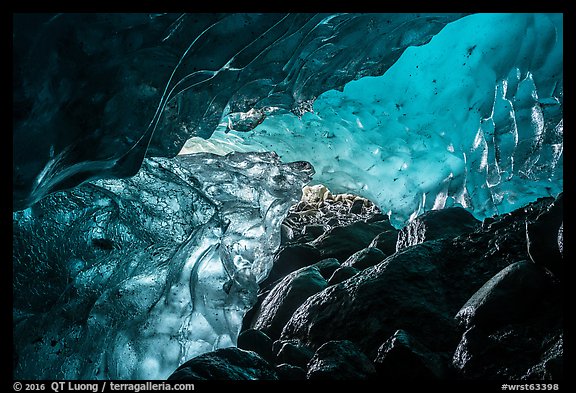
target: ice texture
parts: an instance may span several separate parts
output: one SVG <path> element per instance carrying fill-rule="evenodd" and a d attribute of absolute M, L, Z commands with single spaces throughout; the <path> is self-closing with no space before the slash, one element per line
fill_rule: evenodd
<path fill-rule="evenodd" d="M 133 178 L 97 180 L 69 190 L 54 193 L 27 209 L 13 213 L 14 379 L 165 379 L 182 363 L 197 355 L 219 348 L 235 346 L 244 313 L 255 303 L 258 285 L 267 275 L 272 263 L 272 255 L 280 243 L 280 225 L 290 206 L 299 200 L 302 187 L 310 180 L 313 170 L 309 164 L 300 162 L 285 164 L 273 153 L 232 153 L 224 157 L 202 153 L 169 158 L 146 159 L 140 171 Z"/>
<path fill-rule="evenodd" d="M 315 167 L 314 183 L 324 183 L 332 192 L 357 194 L 375 202 L 397 227 L 426 210 L 461 205 L 480 219 L 513 210 L 541 196 L 556 195 L 563 187 L 563 16 L 559 14 L 370 14 L 16 14 L 13 18 L 13 288 L 14 377 L 18 379 L 163 379 L 189 358 L 213 349 L 234 345 L 244 312 L 253 304 L 258 282 L 265 278 L 280 240 L 280 224 L 291 204 L 299 200 L 301 187 L 309 182 Z"/>
<path fill-rule="evenodd" d="M 107 14 L 90 13 L 86 14 L 13 14 L 13 77 L 14 127 L 13 204 L 15 209 L 24 209 L 51 192 L 72 187 L 90 179 L 131 176 L 137 172 L 145 156 L 175 157 L 190 136 L 209 137 L 224 115 L 234 129 L 251 130 L 270 113 L 278 111 L 304 113 L 318 95 L 327 90 L 344 86 L 345 82 L 369 75 L 382 75 L 398 58 L 405 48 L 426 43 L 447 23 L 458 18 L 463 14 L 353 14 L 277 13 Z"/>
<path fill-rule="evenodd" d="M 208 141 L 192 138 L 182 151 L 209 151 L 223 153 L 233 150 L 246 151 L 275 151 L 285 160 L 305 160 L 311 162 L 316 170 L 313 182 L 327 185 L 333 192 L 358 194 L 375 202 L 382 211 L 390 213 L 392 222 L 398 227 L 427 210 L 459 205 L 468 209 L 479 219 L 511 211 L 541 197 L 558 194 L 563 188 L 563 22 L 561 14 L 474 14 L 450 23 L 426 45 L 407 48 L 398 60 L 383 76 L 362 78 L 348 83 L 342 91 L 332 90 L 323 94 L 314 102 L 313 111 L 302 115 L 286 114 L 270 116 L 249 133 L 227 132 L 230 124 L 224 119 L 221 126 Z"/>

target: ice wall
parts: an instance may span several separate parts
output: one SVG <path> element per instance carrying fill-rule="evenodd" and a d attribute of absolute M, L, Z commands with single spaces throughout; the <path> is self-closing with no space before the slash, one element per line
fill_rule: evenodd
<path fill-rule="evenodd" d="M 253 303 L 256 283 L 265 277 L 272 261 L 268 258 L 278 244 L 279 223 L 313 173 L 305 163 L 282 164 L 273 153 L 180 156 L 174 160 L 144 157 L 175 155 L 190 135 L 208 137 L 219 122 L 221 126 L 210 140 L 190 140 L 185 151 L 277 151 L 284 162 L 307 160 L 316 168 L 315 182 L 326 183 L 334 193 L 353 192 L 377 202 L 397 226 L 425 210 L 460 204 L 480 218 L 509 211 L 543 195 L 555 194 L 562 189 L 563 145 L 562 15 L 526 14 L 478 14 L 459 19 L 459 15 L 222 14 L 196 15 L 36 15 L 38 29 L 27 29 L 30 19 L 14 17 L 14 157 L 13 274 L 15 377 L 21 379 L 111 378 L 116 379 L 164 378 L 186 359 L 214 348 L 233 345 L 244 311 Z"/>
<path fill-rule="evenodd" d="M 478 14 L 465 17 L 449 24 L 426 45 L 408 48 L 399 59 L 382 77 L 367 77 L 348 83 L 342 91 L 332 90 L 321 95 L 314 103 L 313 112 L 299 117 L 293 114 L 271 116 L 249 133 L 225 132 L 230 126 L 226 118 L 209 141 L 191 139 L 182 151 L 275 151 L 285 160 L 307 160 L 317 169 L 314 181 L 328 185 L 334 192 L 353 192 L 375 201 L 383 211 L 390 211 L 392 221 L 398 226 L 426 210 L 461 204 L 480 219 L 515 209 L 542 196 L 555 195 L 563 188 L 563 22 L 561 14 Z"/>
<path fill-rule="evenodd" d="M 458 18 L 463 14 L 377 14 L 251 13 L 199 14 L 90 13 L 86 14 L 13 14 L 13 209 L 24 209 L 54 191 L 70 188 L 90 179 L 132 176 L 137 172 L 144 157 L 172 157 L 177 155 L 186 140 L 193 136 L 209 138 L 224 114 L 235 129 L 250 130 L 271 113 L 293 111 L 300 114 L 310 109 L 311 102 L 325 90 L 342 87 L 346 82 L 367 75 L 381 75 L 395 62 L 406 47 L 425 43 L 447 23 Z"/>
<path fill-rule="evenodd" d="M 292 204 L 299 200 L 301 187 L 308 182 L 314 170 L 306 163 L 282 164 L 274 153 L 233 153 L 225 157 L 208 154 L 184 155 L 171 160 L 159 158 L 146 160 L 136 176 L 123 180 L 101 180 L 53 194 L 31 207 L 13 214 L 14 379 L 165 379 L 184 361 L 207 351 L 235 345 L 244 313 L 254 304 L 259 281 L 263 280 L 271 267 L 273 253 L 280 244 L 280 224 Z"/>

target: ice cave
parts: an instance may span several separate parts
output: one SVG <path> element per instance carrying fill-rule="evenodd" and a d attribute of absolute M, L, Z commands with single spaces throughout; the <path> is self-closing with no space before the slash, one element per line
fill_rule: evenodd
<path fill-rule="evenodd" d="M 563 377 L 563 13 L 325 13 L 219 13 L 158 14 L 136 13 L 45 14 L 17 13 L 13 19 L 13 378 L 19 380 L 290 380 L 371 379 L 556 381 Z"/>

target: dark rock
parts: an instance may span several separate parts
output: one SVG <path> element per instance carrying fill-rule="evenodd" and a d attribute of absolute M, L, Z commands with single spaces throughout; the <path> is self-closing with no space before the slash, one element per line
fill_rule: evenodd
<path fill-rule="evenodd" d="M 276 366 L 276 370 L 278 377 L 278 379 L 283 380 L 306 380 L 306 370 L 300 367 L 295 366 L 285 363 L 283 363 Z"/>
<path fill-rule="evenodd" d="M 389 216 L 385 214 L 379 213 L 375 213 L 370 217 L 365 220 L 366 223 L 370 223 L 382 221 L 389 221 Z"/>
<path fill-rule="evenodd" d="M 329 340 L 341 340 L 346 339 L 354 342 L 373 359 L 382 337 L 389 337 L 400 328 L 408 329 L 433 350 L 453 348 L 457 340 L 453 318 L 459 307 L 448 303 L 446 296 L 447 289 L 442 283 L 442 268 L 446 245 L 436 240 L 405 250 L 388 258 L 380 264 L 362 271 L 354 277 L 334 286 L 331 286 L 309 298 L 305 305 L 299 308 L 288 322 L 282 333 L 281 339 L 298 338 L 315 349 Z M 464 304 L 465 298 L 459 304 Z"/>
<path fill-rule="evenodd" d="M 544 269 L 528 261 L 520 261 L 506 267 L 484 284 L 466 303 L 456 315 L 456 319 L 467 328 L 471 325 L 475 325 L 484 329 L 490 329 L 508 323 L 520 322 L 530 316 L 534 311 L 535 306 L 544 301 L 549 293 L 554 291 L 554 285 L 550 277 Z"/>
<path fill-rule="evenodd" d="M 498 272 L 507 266 L 521 260 L 528 260 L 526 232 L 526 221 L 532 221 L 553 202 L 554 198 L 541 198 L 525 207 L 503 215 L 494 217 L 492 221 L 485 229 L 447 241 L 451 246 L 447 248 L 445 257 L 446 265 L 443 276 L 443 284 L 452 289 L 446 294 L 454 304 L 460 303 L 458 310 L 463 306 L 470 296 Z M 462 300 L 461 295 L 470 294 L 467 298 Z"/>
<path fill-rule="evenodd" d="M 560 226 L 558 234 L 558 247 L 562 257 L 563 257 L 563 222 Z"/>
<path fill-rule="evenodd" d="M 561 333 L 553 342 L 541 357 L 540 362 L 529 369 L 526 375 L 527 380 L 563 380 L 563 338 Z"/>
<path fill-rule="evenodd" d="M 277 380 L 278 376 L 275 368 L 257 354 L 253 352 L 232 347 L 220 349 L 198 356 L 189 360 L 180 366 L 169 376 L 168 380 Z"/>
<path fill-rule="evenodd" d="M 314 264 L 313 266 L 318 269 L 318 270 L 324 279 L 328 280 L 333 274 L 341 265 L 339 261 L 335 258 L 326 258 Z"/>
<path fill-rule="evenodd" d="M 549 209 L 556 199 L 552 197 L 543 197 L 521 208 L 505 214 L 488 219 L 485 219 L 485 222 L 490 221 L 483 230 L 497 233 L 501 229 L 513 230 L 515 232 L 521 226 L 524 232 L 522 236 L 526 237 L 525 228 L 526 221 L 535 221 L 540 214 Z"/>
<path fill-rule="evenodd" d="M 355 199 L 350 207 L 349 212 L 351 214 L 361 214 L 364 206 L 364 200 L 359 198 L 357 199 Z"/>
<path fill-rule="evenodd" d="M 443 379 L 445 376 L 445 369 L 444 360 L 438 355 L 432 352 L 406 332 L 407 331 L 399 330 L 379 348 L 374 362 L 379 378 L 386 380 L 394 379 L 401 380 L 406 380 L 413 379 L 417 380 L 432 379 Z"/>
<path fill-rule="evenodd" d="M 534 219 L 553 202 L 554 198 L 544 198 L 512 213 L 496 217 L 485 229 L 451 239 L 447 238 L 429 241 L 402 250 L 379 263 L 336 285 L 331 286 L 312 296 L 296 311 L 283 330 L 282 339 L 299 339 L 314 350 L 327 341 L 347 339 L 357 344 L 369 357 L 374 358 L 383 337 L 391 337 L 396 330 L 404 329 L 433 352 L 452 355 L 462 333 L 453 318 L 471 296 L 499 271 L 516 261 L 528 259 L 525 222 Z"/>
<path fill-rule="evenodd" d="M 465 234 L 471 233 L 480 226 L 480 222 L 468 211 L 460 207 L 449 208 L 429 211 L 416 218 L 404 227 L 398 234 L 396 250 L 400 250 L 406 247 L 418 244 L 425 241 L 446 238 L 453 238 Z"/>
<path fill-rule="evenodd" d="M 336 269 L 328 281 L 328 286 L 334 285 L 354 276 L 360 271 L 352 266 L 342 266 Z"/>
<path fill-rule="evenodd" d="M 340 341 L 329 341 L 318 348 L 308 365 L 307 379 L 314 380 L 363 380 L 368 379 L 374 376 L 376 372 L 374 365 L 366 355 L 353 343 L 346 340 Z"/>
<path fill-rule="evenodd" d="M 353 267 L 359 270 L 363 270 L 367 268 L 375 265 L 384 260 L 386 256 L 380 249 L 373 247 L 368 247 L 355 253 L 349 257 L 346 261 L 342 263 L 342 266 L 348 266 Z"/>
<path fill-rule="evenodd" d="M 317 248 L 320 252 L 323 258 L 335 258 L 342 262 L 351 256 L 355 252 L 367 247 L 374 238 L 380 233 L 393 228 L 388 220 L 384 220 L 370 223 L 359 221 L 346 226 L 339 226 L 333 228 L 309 244 Z"/>
<path fill-rule="evenodd" d="M 303 235 L 305 240 L 303 241 L 311 241 L 317 238 L 323 234 L 326 230 L 327 228 L 322 225 L 305 225 L 302 231 L 302 235 Z"/>
<path fill-rule="evenodd" d="M 489 229 L 490 225 L 495 221 L 495 218 L 493 217 L 486 217 L 482 222 L 481 228 L 483 229 L 481 230 L 485 230 Z"/>
<path fill-rule="evenodd" d="M 282 331 L 281 340 L 295 339 L 314 351 L 328 341 L 349 339 L 373 360 L 384 337 L 391 337 L 399 329 L 410 331 L 410 344 L 417 342 L 417 349 L 410 347 L 414 359 L 424 352 L 424 359 L 437 359 L 428 364 L 430 379 L 441 375 L 465 379 L 484 378 L 555 378 L 562 373 L 562 316 L 557 282 L 536 265 L 526 268 L 526 262 L 511 267 L 503 275 L 505 279 L 482 297 L 478 291 L 503 269 L 520 261 L 529 261 L 526 223 L 533 223 L 551 208 L 554 198 L 542 198 L 521 209 L 485 220 L 482 226 L 472 220 L 475 230 L 455 237 L 443 237 L 404 249 L 342 281 L 339 277 L 348 274 L 342 265 L 330 279 L 330 284 L 338 282 L 309 297 L 294 313 Z M 396 230 L 390 227 L 380 231 L 369 243 L 386 254 L 385 244 L 395 244 Z M 331 230 L 312 243 L 325 255 L 330 252 L 327 246 L 330 236 L 335 248 L 344 247 Z M 463 320 L 464 314 L 459 315 L 460 327 L 454 317 L 470 299 L 469 305 L 477 304 L 474 318 Z M 389 356 L 405 347 L 398 342 L 393 345 Z M 523 297 L 519 288 L 531 288 L 535 292 Z M 508 285 L 516 295 L 497 293 Z M 557 242 L 564 241 L 559 222 Z M 513 300 L 505 300 L 509 296 L 521 299 L 515 308 Z M 497 310 L 501 301 L 508 313 Z M 433 371 L 436 361 L 445 367 Z M 426 367 L 422 366 L 419 374 L 425 374 Z M 366 246 L 349 253 L 349 257 Z M 470 300 L 478 292 L 477 301 Z M 500 317 L 502 323 L 493 322 Z M 346 251 L 338 251 L 340 257 Z M 513 284 L 518 280 L 525 282 Z"/>
<path fill-rule="evenodd" d="M 327 226 L 330 227 L 334 227 L 341 226 L 340 221 L 335 217 L 331 217 L 326 223 Z"/>
<path fill-rule="evenodd" d="M 390 229 L 377 235 L 370 243 L 367 247 L 374 247 L 379 249 L 387 256 L 394 254 L 396 252 L 396 248 L 398 235 L 398 230 L 394 229 Z"/>
<path fill-rule="evenodd" d="M 484 351 L 487 351 L 491 349 L 492 344 L 487 335 L 478 328 L 474 327 L 474 326 L 465 331 L 454 353 L 452 362 L 455 367 L 460 370 L 462 375 L 471 374 L 467 369 L 473 368 L 477 362 L 477 358 L 481 362 L 484 355 Z"/>
<path fill-rule="evenodd" d="M 338 261 L 334 259 L 328 259 L 319 262 L 311 266 L 305 267 L 291 273 L 282 279 L 268 294 L 253 318 L 254 322 L 254 328 L 262 331 L 272 338 L 278 338 L 284 326 L 296 309 L 312 295 L 327 287 L 327 281 L 325 277 L 329 277 L 339 265 Z"/>
<path fill-rule="evenodd" d="M 454 353 L 453 363 L 464 378 L 473 379 L 479 378 L 523 380 L 530 379 L 556 379 L 562 375 L 562 299 L 560 286 L 545 269 L 528 261 L 521 261 L 507 267 L 497 274 L 476 292 L 457 314 L 456 318 L 466 329 Z"/>
<path fill-rule="evenodd" d="M 281 236 L 281 245 L 284 245 L 291 242 L 295 237 L 294 230 L 289 226 L 283 223 L 281 225 L 280 238 Z"/>
<path fill-rule="evenodd" d="M 490 332 L 485 331 L 478 327 L 473 326 L 464 333 L 461 340 L 454 353 L 453 362 L 454 367 L 459 370 L 459 378 L 473 380 L 483 379 L 518 380 L 557 380 L 562 378 L 563 349 L 562 344 L 562 324 L 548 321 L 542 321 L 535 324 L 531 323 L 511 325 L 507 325 Z"/>
<path fill-rule="evenodd" d="M 261 331 L 256 329 L 248 329 L 241 332 L 238 337 L 237 344 L 238 348 L 246 350 L 255 352 L 263 358 L 269 362 L 274 362 L 275 357 L 272 351 L 272 342 L 271 338 Z"/>
<path fill-rule="evenodd" d="M 260 285 L 261 288 L 265 288 L 270 286 L 290 273 L 303 267 L 311 265 L 323 259 L 318 250 L 313 246 L 306 244 L 288 244 L 280 249 L 275 255 L 272 268 L 268 276 Z"/>
<path fill-rule="evenodd" d="M 255 303 L 252 308 L 248 310 L 244 316 L 242 323 L 241 332 L 252 328 L 254 324 L 254 320 L 258 314 L 263 301 L 268 295 L 270 293 L 271 287 L 266 288 L 262 289 L 258 292 L 257 299 Z"/>
<path fill-rule="evenodd" d="M 285 277 L 284 275 L 273 282 L 267 279 L 261 284 L 261 288 L 258 294 L 257 300 L 253 307 L 247 312 L 243 320 L 242 331 L 249 329 L 253 327 L 261 309 L 263 301 L 267 298 L 271 291 L 280 281 L 280 279 Z M 327 280 L 331 277 L 333 273 L 340 265 L 337 259 L 333 258 L 327 258 L 314 264 L 323 278 Z"/>
<path fill-rule="evenodd" d="M 563 232 L 560 236 L 560 228 L 563 227 L 563 194 L 561 193 L 554 202 L 548 208 L 538 215 L 536 219 L 526 222 L 526 230 L 528 245 L 528 252 L 532 261 L 537 264 L 545 267 L 551 271 L 558 279 L 562 279 L 563 256 L 559 241 L 561 235 L 563 243 Z"/>
<path fill-rule="evenodd" d="M 286 363 L 300 368 L 307 369 L 308 362 L 312 359 L 314 352 L 309 348 L 298 340 L 279 340 L 273 343 L 273 352 L 276 353 L 276 364 Z"/>

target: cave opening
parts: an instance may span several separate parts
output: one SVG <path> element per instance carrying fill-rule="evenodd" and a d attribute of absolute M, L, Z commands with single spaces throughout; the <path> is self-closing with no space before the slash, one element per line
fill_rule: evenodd
<path fill-rule="evenodd" d="M 561 378 L 563 350 L 561 284 L 563 260 L 563 14 L 410 14 L 61 14 L 50 16 L 14 15 L 13 316 L 14 378 L 19 379 L 235 379 L 367 379 L 371 378 L 551 380 Z"/>

